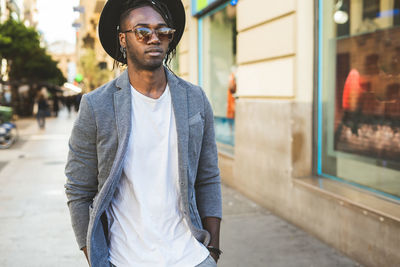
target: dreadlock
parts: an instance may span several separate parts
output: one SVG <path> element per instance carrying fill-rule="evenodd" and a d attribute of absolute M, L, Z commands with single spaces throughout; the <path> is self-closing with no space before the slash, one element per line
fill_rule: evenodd
<path fill-rule="evenodd" d="M 119 29 L 121 32 L 121 27 L 126 18 L 127 18 L 132 10 L 142 7 L 147 6 L 151 7 L 162 16 L 168 27 L 174 28 L 174 24 L 173 19 L 170 12 L 167 7 L 162 1 L 158 0 L 124 0 L 122 4 L 120 15 L 119 24 Z M 176 53 L 176 44 L 170 42 L 166 55 L 164 59 L 164 64 L 168 70 L 172 71 L 169 66 L 172 59 Z M 119 65 L 121 61 L 123 66 L 127 64 L 127 59 L 123 57 L 123 55 L 120 49 L 121 47 L 119 42 L 119 38 L 115 38 L 117 39 L 116 59 L 119 59 L 114 61 L 114 67 Z"/>

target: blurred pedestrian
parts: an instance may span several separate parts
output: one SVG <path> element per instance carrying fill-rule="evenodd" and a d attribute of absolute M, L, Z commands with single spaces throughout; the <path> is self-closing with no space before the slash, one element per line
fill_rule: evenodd
<path fill-rule="evenodd" d="M 102 11 L 99 24 L 99 35 L 102 44 L 107 53 L 120 63 L 127 64 L 128 68 L 115 80 L 82 97 L 80 111 L 70 139 L 70 151 L 66 169 L 67 181 L 66 190 L 73 226 L 79 246 L 85 253 L 91 266 L 197 266 L 206 267 L 215 266 L 221 252 L 219 248 L 219 237 L 221 214 L 221 189 L 211 105 L 201 89 L 175 76 L 166 66 L 182 35 L 185 27 L 185 10 L 180 0 L 137 0 L 133 1 L 109 0 Z"/>
<path fill-rule="evenodd" d="M 45 128 L 45 119 L 49 112 L 49 106 L 45 96 L 44 95 L 43 91 L 39 92 L 37 100 L 38 109 L 37 114 L 37 119 L 40 130 Z"/>
<path fill-rule="evenodd" d="M 73 100 L 72 101 L 73 96 L 66 96 L 65 99 L 65 104 L 67 108 L 68 112 L 69 117 L 71 113 L 72 102 Z"/>
<path fill-rule="evenodd" d="M 76 95 L 74 99 L 74 103 L 75 111 L 77 112 L 79 111 L 80 101 L 81 103 L 82 94 L 80 93 Z"/>
<path fill-rule="evenodd" d="M 57 93 L 55 93 L 53 97 L 53 110 L 55 117 L 58 117 L 59 107 L 59 99 Z"/>

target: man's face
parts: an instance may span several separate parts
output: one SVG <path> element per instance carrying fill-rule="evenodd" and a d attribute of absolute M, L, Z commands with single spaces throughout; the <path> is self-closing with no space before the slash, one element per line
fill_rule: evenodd
<path fill-rule="evenodd" d="M 161 67 L 169 45 L 169 40 L 160 40 L 154 32 L 148 40 L 138 40 L 134 32 L 128 32 L 126 33 L 120 33 L 119 36 L 121 46 L 126 48 L 128 65 L 132 64 L 140 70 L 148 70 L 153 71 Z M 145 6 L 132 10 L 121 26 L 121 30 L 124 31 L 142 27 L 146 27 L 153 30 L 165 27 L 168 27 L 161 15 L 149 6 Z"/>

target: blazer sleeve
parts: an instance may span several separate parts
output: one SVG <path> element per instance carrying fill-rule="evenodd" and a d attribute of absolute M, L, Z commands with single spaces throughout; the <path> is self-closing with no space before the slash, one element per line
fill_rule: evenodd
<path fill-rule="evenodd" d="M 214 119 L 211 106 L 202 89 L 201 90 L 204 102 L 204 131 L 200 155 L 195 186 L 197 206 L 201 218 L 208 217 L 215 217 L 222 218 L 222 208 L 221 185 L 220 173 L 218 166 L 218 156 L 215 138 L 214 125 Z"/>
<path fill-rule="evenodd" d="M 98 173 L 97 162 L 96 137 L 96 131 L 97 133 L 95 118 L 93 110 L 88 98 L 85 94 L 81 100 L 78 116 L 74 124 L 69 143 L 69 151 L 67 163 L 65 168 L 65 172 L 67 179 L 65 186 L 65 190 L 67 198 L 67 202 L 70 212 L 73 229 L 80 249 L 86 246 L 86 239 L 89 221 L 89 207 L 92 203 L 98 189 L 98 184 L 97 177 Z"/>

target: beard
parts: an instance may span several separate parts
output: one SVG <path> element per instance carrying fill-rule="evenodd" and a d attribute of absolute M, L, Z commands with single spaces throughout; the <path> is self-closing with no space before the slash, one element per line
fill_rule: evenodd
<path fill-rule="evenodd" d="M 163 64 L 163 63 L 165 56 L 165 52 L 163 56 L 164 57 L 156 58 L 145 59 L 144 55 L 141 55 L 136 51 L 127 45 L 127 59 L 128 63 L 129 61 L 139 70 L 154 71 L 160 68 Z"/>

